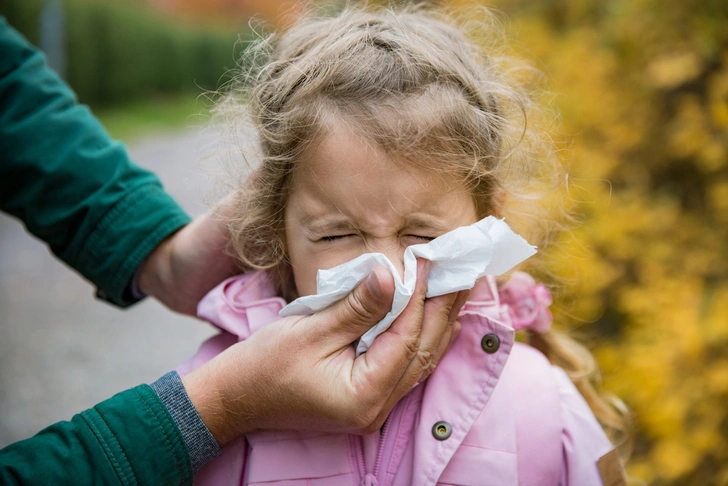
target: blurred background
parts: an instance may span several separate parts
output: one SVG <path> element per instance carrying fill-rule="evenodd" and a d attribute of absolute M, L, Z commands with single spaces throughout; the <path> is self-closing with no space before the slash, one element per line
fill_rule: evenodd
<path fill-rule="evenodd" d="M 581 337 L 594 353 L 602 369 L 604 389 L 622 398 L 635 414 L 635 449 L 627 469 L 632 477 L 650 485 L 728 485 L 728 5 L 725 0 L 495 0 L 486 4 L 503 12 L 514 53 L 541 69 L 561 117 L 557 142 L 571 167 L 569 203 L 582 223 L 557 244 L 549 265 L 569 283 L 556 310 L 559 325 Z M 193 216 L 204 212 L 213 182 L 199 163 L 211 141 L 205 127 L 209 105 L 199 94 L 223 84 L 250 32 L 247 19 L 254 14 L 274 25 L 283 27 L 302 11 L 299 3 L 268 0 L 0 0 L 0 14 L 48 54 L 50 60 L 116 137 L 126 141 L 134 160 L 158 173 L 168 189 Z M 212 330 L 203 323 L 173 315 L 149 300 L 123 313 L 91 298 L 93 289 L 61 265 L 15 221 L 0 214 L 0 447 L 28 436 L 127 387 L 154 380 L 190 354 Z M 442 6 L 465 7 L 484 4 L 473 0 L 439 0 Z"/>

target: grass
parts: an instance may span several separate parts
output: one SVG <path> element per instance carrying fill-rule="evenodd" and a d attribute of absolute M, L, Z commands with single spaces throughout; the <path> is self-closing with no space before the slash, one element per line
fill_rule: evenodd
<path fill-rule="evenodd" d="M 197 126 L 202 125 L 207 121 L 209 112 L 209 100 L 196 94 L 179 94 L 127 102 L 122 105 L 97 108 L 92 108 L 95 114 L 113 138 L 127 142 L 146 135 L 177 130 L 190 126 Z"/>

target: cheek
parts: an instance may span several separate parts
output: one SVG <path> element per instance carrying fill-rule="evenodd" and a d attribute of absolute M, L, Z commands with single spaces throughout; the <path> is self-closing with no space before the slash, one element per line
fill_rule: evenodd
<path fill-rule="evenodd" d="M 344 244 L 340 245 L 332 244 L 322 244 L 311 241 L 294 219 L 286 218 L 285 229 L 285 236 L 286 254 L 290 263 L 298 297 L 316 294 L 316 277 L 318 269 L 328 269 L 351 260 L 365 252 L 359 245 Z"/>
<path fill-rule="evenodd" d="M 312 295 L 316 293 L 316 274 L 318 269 L 315 263 L 309 259 L 296 262 L 292 261 L 292 268 L 297 295 L 302 297 L 303 296 Z"/>

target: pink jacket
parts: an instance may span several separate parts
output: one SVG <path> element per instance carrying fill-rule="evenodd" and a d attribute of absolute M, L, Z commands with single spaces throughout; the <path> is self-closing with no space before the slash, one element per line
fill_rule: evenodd
<path fill-rule="evenodd" d="M 514 341 L 514 330 L 510 325 L 519 315 L 501 303 L 493 280 L 481 279 L 460 315 L 462 331 L 433 374 L 398 403 L 380 432 L 363 437 L 344 434 L 281 432 L 256 432 L 225 446 L 223 454 L 195 476 L 195 484 L 296 486 L 373 485 L 563 485 L 586 486 L 603 484 L 596 462 L 613 448 L 586 403 L 562 370 L 552 366 L 537 350 Z M 265 271 L 227 279 L 200 302 L 198 314 L 224 331 L 204 343 L 196 355 L 177 369 L 183 375 L 275 319 L 285 302 L 277 296 Z"/>

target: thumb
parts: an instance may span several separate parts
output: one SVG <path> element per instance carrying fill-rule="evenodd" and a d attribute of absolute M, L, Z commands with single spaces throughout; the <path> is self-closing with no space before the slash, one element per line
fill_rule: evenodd
<path fill-rule="evenodd" d="M 391 310 L 395 286 L 392 274 L 384 267 L 376 267 L 353 291 L 340 301 L 313 316 L 321 324 L 316 326 L 321 338 L 336 345 L 337 349 L 349 345 L 382 319 Z"/>

